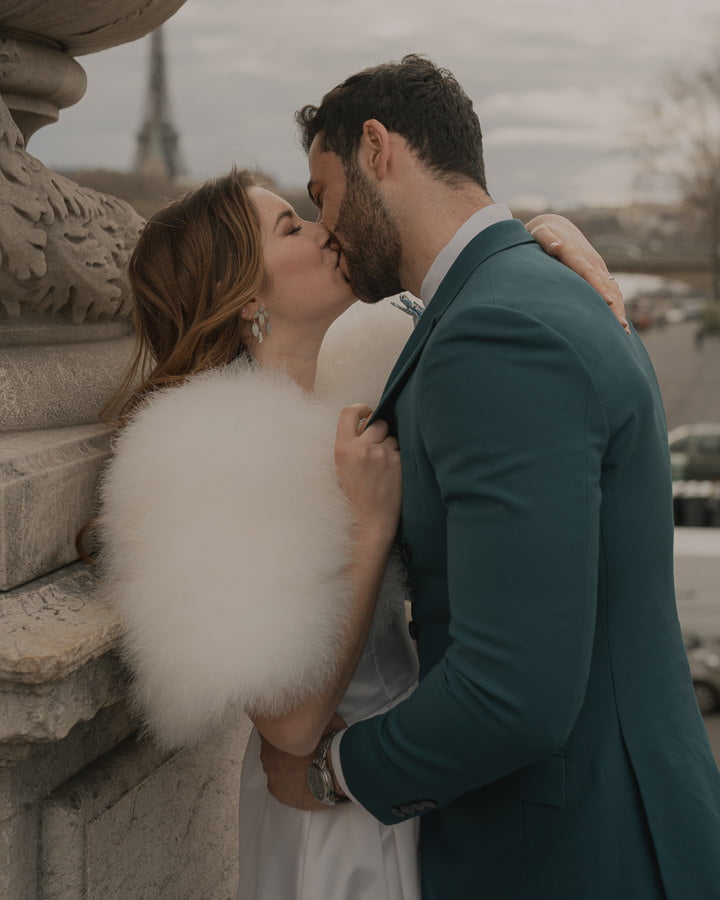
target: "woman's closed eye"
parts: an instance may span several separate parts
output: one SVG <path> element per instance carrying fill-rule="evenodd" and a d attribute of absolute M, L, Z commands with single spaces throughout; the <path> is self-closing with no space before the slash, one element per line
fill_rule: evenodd
<path fill-rule="evenodd" d="M 287 233 L 287 235 L 291 235 L 296 234 L 300 232 L 302 228 L 302 224 L 298 224 L 290 229 Z"/>

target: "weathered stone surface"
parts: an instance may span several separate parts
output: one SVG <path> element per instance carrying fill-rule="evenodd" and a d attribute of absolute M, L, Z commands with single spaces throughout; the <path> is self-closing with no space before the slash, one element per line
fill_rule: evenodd
<path fill-rule="evenodd" d="M 61 49 L 16 37 L 4 36 L 0 27 L 0 92 L 22 134 L 26 143 L 32 134 L 41 127 L 57 120 L 61 109 L 76 103 L 84 95 L 86 88 L 86 75 L 81 66 Z"/>
<path fill-rule="evenodd" d="M 0 607 L 0 763 L 27 755 L 32 744 L 61 740 L 80 722 L 91 720 L 101 709 L 121 701 L 126 694 L 127 675 L 112 650 L 119 635 L 119 624 L 113 610 L 105 603 L 97 590 L 95 574 L 90 568 L 80 563 L 6 594 Z"/>
<path fill-rule="evenodd" d="M 131 308 L 131 295 L 127 278 L 126 265 L 143 223 L 141 217 L 125 202 L 80 186 L 47 168 L 25 150 L 23 138 L 6 105 L 0 97 L 0 304 L 8 317 L 30 312 L 52 314 L 62 311 L 75 323 L 101 318 L 127 318 Z"/>
<path fill-rule="evenodd" d="M 128 678 L 116 652 L 120 623 L 97 591 L 94 572 L 78 563 L 38 579 L 75 558 L 74 535 L 92 513 L 96 476 L 107 453 L 108 430 L 97 424 L 51 427 L 91 421 L 117 381 L 129 350 L 127 338 L 131 299 L 125 266 L 143 222 L 127 204 L 80 187 L 48 169 L 26 152 L 24 138 L 83 94 L 84 74 L 68 55 L 90 52 L 135 38 L 160 25 L 184 0 L 109 0 L 82 4 L 79 0 L 15 0 L 0 9 L 0 418 L 0 578 L 0 663 L 0 899 L 151 898 L 221 900 L 235 896 L 237 856 L 237 798 L 240 763 L 250 725 L 244 718 L 212 736 L 204 746 L 167 756 L 146 742 L 129 738 L 136 726 L 124 700 Z M 1 99 L 9 98 L 15 121 Z"/>
<path fill-rule="evenodd" d="M 99 424 L 0 435 L 0 590 L 9 590 L 76 559 L 75 538 L 79 528 L 93 516 L 97 477 L 108 450 L 108 428 Z M 0 610 L 7 604 L 9 595 L 0 596 Z"/>
<path fill-rule="evenodd" d="M 0 347 L 0 432 L 25 431 L 96 423 L 104 405 L 115 392 L 127 367 L 134 343 L 132 336 L 113 340 L 85 341 L 67 344 L 54 343 L 47 346 L 24 346 Z"/>
<path fill-rule="evenodd" d="M 81 0 L 15 0 L 11 3 L 5 3 L 0 15 L 0 29 L 16 29 L 49 38 L 60 44 L 73 56 L 91 53 L 137 39 L 155 29 L 174 14 L 186 0 L 105 0 L 88 3 Z"/>
<path fill-rule="evenodd" d="M 104 706 L 92 720 L 80 722 L 61 741 L 33 744 L 28 751 L 18 755 L 16 759 L 0 761 L 0 794 L 4 802 L 0 805 L 0 828 L 9 811 L 30 805 L 59 787 L 98 758 L 108 753 L 131 734 L 137 732 L 138 722 L 131 715 L 126 702 Z"/>
<path fill-rule="evenodd" d="M 0 761 L 0 897 L 15 900 L 36 900 L 42 893 L 38 871 L 41 823 L 41 803 L 53 791 L 100 756 L 106 753 L 132 733 L 134 726 L 123 703 L 104 709 L 90 722 L 78 724 L 64 740 L 48 744 L 33 745 L 18 755 L 23 761 L 10 764 Z"/>
<path fill-rule="evenodd" d="M 125 338 L 132 334 L 132 324 L 127 320 L 103 320 L 87 321 L 80 324 L 74 324 L 62 316 L 47 316 L 40 313 L 27 314 L 0 319 L 0 348 L 23 346 L 45 346 L 59 344 L 72 344 Z"/>
<path fill-rule="evenodd" d="M 40 810 L 36 807 L 18 807 L 8 816 L 7 808 L 0 820 L 0 897 L 21 900 L 31 900 L 40 896 L 38 887 L 36 851 L 40 838 Z M 0 788 L 0 797 L 5 798 Z"/>
<path fill-rule="evenodd" d="M 237 874 L 237 801 L 241 760 L 250 725 L 244 717 L 223 730 L 203 747 L 163 757 L 149 742 L 130 739 L 69 782 L 47 800 L 42 811 L 42 871 L 43 897 L 47 900 L 123 900 L 128 897 L 226 900 L 235 897 Z"/>
<path fill-rule="evenodd" d="M 107 655 L 86 665 L 64 680 L 49 683 L 44 689 L 18 684 L 9 689 L 0 689 L 0 715 L 2 719 L 2 732 L 0 736 L 0 764 L 19 759 L 28 754 L 33 743 L 57 740 L 67 735 L 78 722 L 91 720 L 103 706 L 125 700 L 126 693 L 126 673 L 115 656 Z"/>
<path fill-rule="evenodd" d="M 237 876 L 237 806 L 239 773 L 250 724 L 241 714 L 201 746 L 176 753 L 161 753 L 149 740 L 126 739 L 134 726 L 125 704 L 127 676 L 114 651 L 120 628 L 113 611 L 103 600 L 93 569 L 77 564 L 4 595 L 0 611 L 0 897 L 122 900 L 127 897 L 233 898 Z"/>
<path fill-rule="evenodd" d="M 200 747 L 171 754 L 162 753 L 147 740 L 126 739 L 134 726 L 125 704 L 127 676 L 114 651 L 120 628 L 113 611 L 103 600 L 93 569 L 77 564 L 4 595 L 0 610 L 0 897 L 122 900 L 127 897 L 233 898 L 237 875 L 237 796 L 241 761 L 250 726 L 244 715 L 229 723 Z"/>
<path fill-rule="evenodd" d="M 82 563 L 77 563 L 56 573 L 46 576 L 3 595 L 0 605 L 0 683 L 45 686 L 50 682 L 58 682 L 75 673 L 88 663 L 101 657 L 113 648 L 121 632 L 115 611 L 102 599 L 94 569 Z M 0 728 L 6 728 L 3 721 Z"/>

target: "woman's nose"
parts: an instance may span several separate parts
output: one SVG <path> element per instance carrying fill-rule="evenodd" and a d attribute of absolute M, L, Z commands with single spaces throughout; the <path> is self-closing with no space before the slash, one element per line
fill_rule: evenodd
<path fill-rule="evenodd" d="M 326 246 L 332 238 L 331 234 L 327 228 L 320 222 L 316 222 L 311 224 L 315 230 L 316 239 L 321 246 Z"/>

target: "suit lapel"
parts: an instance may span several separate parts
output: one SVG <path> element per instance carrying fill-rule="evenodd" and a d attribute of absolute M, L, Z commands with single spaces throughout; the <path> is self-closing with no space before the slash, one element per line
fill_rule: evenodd
<path fill-rule="evenodd" d="M 436 325 L 474 271 L 492 256 L 501 251 L 523 243 L 534 243 L 533 239 L 518 220 L 507 220 L 491 226 L 481 232 L 465 247 L 444 278 L 402 351 L 389 377 L 373 418 L 379 416 L 416 362 L 425 344 Z"/>

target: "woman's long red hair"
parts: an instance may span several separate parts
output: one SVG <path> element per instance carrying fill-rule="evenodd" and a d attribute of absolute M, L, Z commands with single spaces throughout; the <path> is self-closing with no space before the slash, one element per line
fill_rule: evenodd
<path fill-rule="evenodd" d="M 135 351 L 120 388 L 103 411 L 103 419 L 122 426 L 145 397 L 155 389 L 180 383 L 190 376 L 227 363 L 248 351 L 243 339 L 247 327 L 240 313 L 244 305 L 257 294 L 265 282 L 259 216 L 247 190 L 255 184 L 250 174 L 233 168 L 227 175 L 210 180 L 161 208 L 148 220 L 129 262 L 129 278 L 134 297 Z"/>
<path fill-rule="evenodd" d="M 120 429 L 150 393 L 157 389 L 180 384 L 190 376 L 227 363 L 249 352 L 244 338 L 248 327 L 241 315 L 242 307 L 260 291 L 267 279 L 263 264 L 260 219 L 247 190 L 255 184 L 250 173 L 233 168 L 228 174 L 208 181 L 159 209 L 148 220 L 129 261 L 129 277 L 134 299 L 135 351 L 118 390 L 102 411 L 102 419 Z M 95 520 L 84 525 L 75 541 L 81 559 L 93 561 L 83 543 Z"/>

